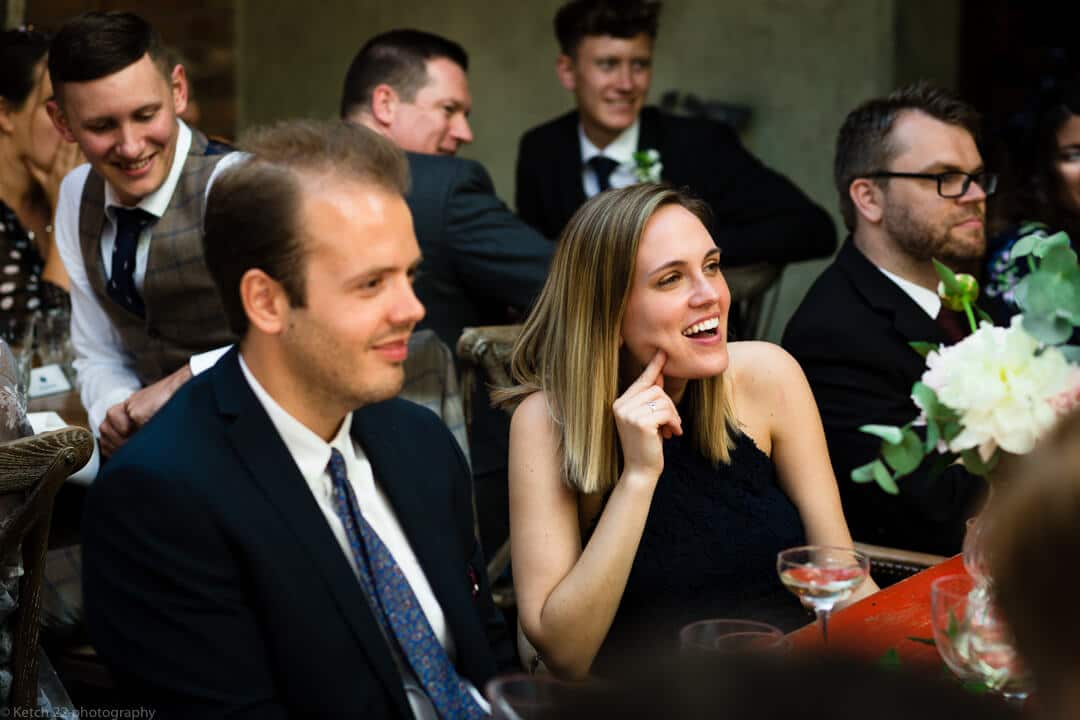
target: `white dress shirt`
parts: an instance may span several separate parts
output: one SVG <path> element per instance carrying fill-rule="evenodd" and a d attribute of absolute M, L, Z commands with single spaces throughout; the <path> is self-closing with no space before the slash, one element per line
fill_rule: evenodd
<path fill-rule="evenodd" d="M 92 289 L 84 263 L 79 240 L 79 220 L 81 200 L 90 165 L 85 163 L 69 173 L 62 182 L 54 225 L 57 248 L 71 281 L 71 337 L 76 356 L 74 363 L 82 400 L 92 429 L 96 433 L 108 409 L 142 387 L 135 372 L 133 359 L 124 349 L 120 336 Z M 165 181 L 157 190 L 141 199 L 137 207 L 159 218 L 165 213 L 178 183 L 192 140 L 191 130 L 178 119 L 179 129 L 172 165 Z M 101 238 L 101 254 L 107 277 L 111 274 L 111 260 L 116 234 L 115 207 L 122 206 L 111 186 L 105 182 L 106 219 Z M 142 290 L 153 231 L 153 225 L 144 229 L 137 242 L 134 279 L 137 289 Z M 232 153 L 217 164 L 207 185 L 207 192 L 218 173 L 246 157 L 244 153 Z"/>
<path fill-rule="evenodd" d="M 582 175 L 584 191 L 588 199 L 599 193 L 599 185 L 593 170 L 584 164 L 595 156 L 602 155 L 620 163 L 611 174 L 609 181 L 612 188 L 621 188 L 630 186 L 638 182 L 633 154 L 637 151 L 640 131 L 640 119 L 638 119 L 605 148 L 599 149 L 587 138 L 583 126 L 579 124 L 578 131 L 583 167 Z"/>
<path fill-rule="evenodd" d="M 350 435 L 352 415 L 347 415 L 329 444 L 284 410 L 257 381 L 240 354 L 239 362 L 244 377 L 269 417 L 313 495 L 342 551 L 356 574 L 360 573 L 346 531 L 334 507 L 332 481 L 328 467 L 332 449 L 337 449 L 344 459 L 348 477 L 363 517 L 378 535 L 399 566 L 436 636 L 453 663 L 456 649 L 442 610 L 399 522 L 391 504 L 375 480 L 371 466 L 362 448 Z M 467 679 L 461 678 L 472 694 L 487 710 L 487 703 Z"/>
<path fill-rule="evenodd" d="M 877 268 L 901 289 L 921 308 L 926 312 L 931 319 L 936 319 L 941 309 L 941 300 L 937 293 L 910 281 L 882 268 Z"/>

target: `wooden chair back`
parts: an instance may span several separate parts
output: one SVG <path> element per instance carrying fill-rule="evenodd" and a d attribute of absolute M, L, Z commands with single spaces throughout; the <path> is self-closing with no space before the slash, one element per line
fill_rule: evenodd
<path fill-rule="evenodd" d="M 36 710 L 38 686 L 38 655 L 39 615 L 44 568 L 53 504 L 57 491 L 68 476 L 84 466 L 90 458 L 93 446 L 93 437 L 85 428 L 67 427 L 0 444 L 0 496 L 21 496 L 21 501 L 8 516 L 7 523 L 0 531 L 0 558 L 8 557 L 21 547 L 23 574 L 19 580 L 18 605 L 13 618 L 13 643 L 11 708 Z"/>

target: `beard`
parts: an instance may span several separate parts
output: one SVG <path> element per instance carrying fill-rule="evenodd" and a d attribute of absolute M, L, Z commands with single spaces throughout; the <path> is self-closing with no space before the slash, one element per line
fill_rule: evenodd
<path fill-rule="evenodd" d="M 985 253 L 985 224 L 978 229 L 964 230 L 954 227 L 960 223 L 974 218 L 985 221 L 985 210 L 975 207 L 958 209 L 936 224 L 915 213 L 909 205 L 886 205 L 882 226 L 899 249 L 915 260 L 926 262 L 936 259 L 952 267 L 957 265 L 966 266 L 978 262 Z"/>

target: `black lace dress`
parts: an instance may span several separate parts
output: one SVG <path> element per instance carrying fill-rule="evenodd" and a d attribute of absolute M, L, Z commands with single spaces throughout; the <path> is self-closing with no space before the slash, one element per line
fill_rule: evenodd
<path fill-rule="evenodd" d="M 0 201 L 0 329 L 5 335 L 16 336 L 21 335 L 23 328 L 32 314 L 60 307 L 69 307 L 70 301 L 67 293 L 62 288 L 41 279 L 44 263 L 31 234 L 25 230 L 12 210 Z"/>
<path fill-rule="evenodd" d="M 677 650 L 679 629 L 690 622 L 711 618 L 757 619 L 790 631 L 813 619 L 779 581 L 775 566 L 778 551 L 806 543 L 804 529 L 796 508 L 778 484 L 774 465 L 749 436 L 738 434 L 730 464 L 715 468 L 692 447 L 688 433 L 664 442 L 665 467 L 655 491 L 644 531 L 619 609 L 593 669 L 600 673 L 641 654 Z"/>

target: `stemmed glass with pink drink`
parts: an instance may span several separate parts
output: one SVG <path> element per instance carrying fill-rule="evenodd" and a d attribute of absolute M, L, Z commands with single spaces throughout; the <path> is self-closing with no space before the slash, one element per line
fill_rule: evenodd
<path fill-rule="evenodd" d="M 800 599 L 803 605 L 813 610 L 820 622 L 824 641 L 828 642 L 827 625 L 829 614 L 837 604 L 849 598 L 869 575 L 869 561 L 867 556 L 851 548 L 817 545 L 810 545 L 786 549 L 777 555 L 777 570 L 784 585 Z"/>

